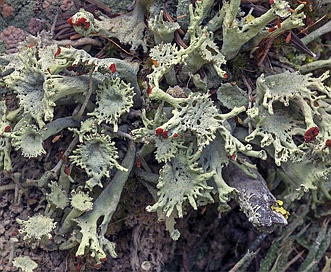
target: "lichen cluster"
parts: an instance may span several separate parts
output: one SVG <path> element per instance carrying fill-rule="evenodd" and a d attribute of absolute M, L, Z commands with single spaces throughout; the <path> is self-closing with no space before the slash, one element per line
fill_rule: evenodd
<path fill-rule="evenodd" d="M 331 90 L 325 83 L 329 76 L 328 71 L 319 76 L 286 71 L 278 73 L 265 72 L 258 76 L 253 94 L 247 93 L 235 83 L 227 82 L 231 74 L 227 63 L 237 57 L 243 47 L 252 49 L 266 39 L 273 39 L 281 33 L 303 25 L 303 3 L 292 10 L 288 2 L 281 0 L 270 1 L 270 9 L 257 18 L 240 11 L 240 0 L 225 1 L 218 11 L 212 0 L 206 0 L 187 5 L 181 0 L 176 11 L 185 10 L 188 16 L 175 21 L 168 19 L 170 15 L 151 0 L 137 0 L 134 9 L 129 13 L 113 18 L 102 15 L 96 16 L 82 9 L 66 21 L 83 37 L 116 38 L 131 49 L 130 59 L 98 58 L 79 48 L 59 46 L 52 40 L 47 42 L 40 37 L 30 37 L 15 54 L 2 56 L 7 62 L 0 84 L 13 92 L 18 101 L 17 109 L 9 110 L 5 102 L 0 103 L 0 165 L 6 172 L 13 169 L 11 155 L 15 151 L 28 159 L 49 156 L 50 145 L 56 145 L 65 138 L 63 150 L 55 166 L 46 170 L 33 184 L 41 190 L 47 203 L 43 214 L 34 215 L 27 220 L 17 220 L 21 226 L 20 235 L 34 247 L 41 246 L 49 250 L 76 248 L 76 257 L 91 255 L 98 268 L 110 255 L 116 258 L 115 243 L 107 238 L 108 226 L 119 203 L 124 187 L 132 172 L 145 177 L 158 176 L 152 183 L 146 178 L 146 187 L 153 196 L 155 202 L 145 207 L 148 212 L 156 212 L 160 221 L 164 221 L 171 237 L 177 241 L 181 234 L 175 227 L 176 219 L 184 217 L 190 208 L 196 209 L 215 202 L 220 213 L 230 210 L 229 201 L 234 198 L 251 223 L 260 230 L 271 232 L 277 226 L 288 225 L 289 213 L 285 208 L 309 191 L 313 196 L 313 207 L 330 200 Z M 276 175 L 285 189 L 279 194 L 286 204 L 275 198 L 256 164 L 266 160 L 277 167 Z M 137 66 L 132 60 L 139 47 L 147 53 L 151 64 L 145 75 L 137 75 Z M 135 110 L 141 110 L 141 119 L 126 126 Z M 150 169 L 148 160 L 154 160 L 158 165 Z M 271 29 L 270 23 L 277 19 L 282 21 Z M 187 35 L 180 37 L 179 32 L 184 29 Z M 145 19 L 148 15 L 148 30 Z"/>
<path fill-rule="evenodd" d="M 32 217 L 28 220 L 17 220 L 22 226 L 20 232 L 24 239 L 34 247 L 41 246 L 51 249 L 55 249 L 51 233 L 54 229 L 56 224 L 52 217 L 60 211 L 65 219 L 56 233 L 63 235 L 71 233 L 73 241 L 79 239 L 72 228 L 75 220 L 83 213 L 92 209 L 93 203 L 88 204 L 92 199 L 83 187 L 91 191 L 97 186 L 103 187 L 104 178 L 110 177 L 110 171 L 114 168 L 127 173 L 128 169 L 120 165 L 118 152 L 114 140 L 119 129 L 118 123 L 121 116 L 129 111 L 134 104 L 133 96 L 139 94 L 134 76 L 134 69 L 123 60 L 99 59 L 92 57 L 84 51 L 73 48 L 59 47 L 54 44 L 50 45 L 43 45 L 39 38 L 34 38 L 31 44 L 25 44 L 17 54 L 10 57 L 3 57 L 11 62 L 4 69 L 10 69 L 14 66 L 14 71 L 3 79 L 3 83 L 15 93 L 18 99 L 18 108 L 13 111 L 6 110 L 6 105 L 2 103 L 3 118 L 1 119 L 2 135 L 1 161 L 4 169 L 10 171 L 12 167 L 10 156 L 12 147 L 20 152 L 24 157 L 31 158 L 43 156 L 47 149 L 47 141 L 56 143 L 65 129 L 69 129 L 74 137 L 71 150 L 64 154 L 56 166 L 41 177 L 37 182 L 40 188 L 44 190 L 47 203 L 45 214 Z M 69 197 L 70 184 L 78 182 L 71 175 L 72 166 L 81 167 L 88 177 L 80 187 L 73 186 L 76 190 L 72 197 L 75 201 L 69 204 Z M 63 108 L 63 104 L 70 107 L 76 106 L 73 111 L 65 111 L 64 115 L 55 114 L 58 109 Z M 78 207 L 77 200 L 78 195 L 85 199 L 86 208 Z M 136 87 L 136 93 L 130 82 Z M 80 69 L 81 73 L 73 70 Z M 63 249 L 69 245 L 62 245 Z M 84 256 L 84 251 L 79 254 Z M 107 124 L 107 128 L 101 126 Z"/>

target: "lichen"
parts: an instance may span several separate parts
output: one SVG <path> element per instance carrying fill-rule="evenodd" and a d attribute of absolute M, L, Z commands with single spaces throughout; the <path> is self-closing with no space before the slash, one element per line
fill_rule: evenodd
<path fill-rule="evenodd" d="M 92 203 L 93 198 L 89 197 L 86 193 L 79 191 L 78 193 L 74 192 L 72 194 L 71 204 L 73 208 L 83 212 L 87 211 L 92 210 L 93 206 L 93 201 Z"/>
<path fill-rule="evenodd" d="M 37 52 L 36 48 L 29 48 L 17 54 L 21 64 L 15 70 L 15 71 L 5 78 L 5 82 L 9 88 L 12 88 L 18 95 L 20 105 L 24 110 L 24 112 L 30 114 L 37 122 L 40 128 L 45 128 L 45 121 L 50 121 L 53 117 L 53 108 L 55 104 L 49 100 L 45 88 L 45 83 L 47 75 L 47 72 L 43 71 L 39 62 L 38 61 L 36 56 Z"/>
<path fill-rule="evenodd" d="M 25 122 L 23 126 L 22 126 L 16 131 L 14 131 L 12 135 L 13 139 L 12 144 L 15 148 L 17 150 L 21 150 L 23 156 L 30 158 L 32 157 L 36 157 L 46 153 L 46 152 L 43 147 L 43 143 L 42 134 L 40 130 L 34 125 L 33 124 L 29 124 Z"/>
<path fill-rule="evenodd" d="M 246 111 L 255 129 L 244 139 L 249 142 L 258 137 L 261 147 L 263 148 L 267 146 L 273 145 L 274 150 L 273 155 L 276 165 L 280 166 L 282 162 L 285 162 L 289 160 L 294 161 L 300 161 L 305 156 L 303 151 L 299 149 L 298 145 L 294 142 L 293 138 L 296 136 L 302 136 L 305 130 L 303 126 L 304 120 L 296 120 L 289 112 L 277 110 L 272 116 L 263 108 L 256 106 Z"/>
<path fill-rule="evenodd" d="M 6 108 L 5 101 L 1 101 L 0 104 L 0 131 L 2 131 L 0 139 L 0 169 L 3 169 L 7 171 L 11 171 L 12 169 L 12 164 L 10 155 L 12 147 L 10 136 L 11 136 L 11 123 L 6 120 L 5 117 L 5 113 L 7 112 Z"/>
<path fill-rule="evenodd" d="M 96 105 L 97 103 L 98 107 L 91 113 L 88 115 L 95 116 L 98 120 L 99 124 L 104 121 L 114 125 L 114 132 L 118 132 L 118 118 L 126 112 L 129 112 L 129 110 L 133 105 L 133 98 L 134 94 L 133 87 L 130 87 L 130 84 L 126 84 L 118 77 L 114 79 L 112 78 L 105 79 L 96 91 L 97 99 Z"/>
<path fill-rule="evenodd" d="M 186 201 L 186 199 L 195 210 L 199 206 L 208 203 L 212 203 L 213 199 L 210 193 L 213 188 L 207 185 L 206 181 L 210 179 L 214 174 L 214 172 L 205 173 L 202 168 L 198 166 L 196 161 L 199 157 L 200 153 L 192 153 L 194 152 L 191 147 L 186 150 L 179 150 L 179 151 L 176 157 L 171 159 L 171 162 L 164 165 L 160 172 L 160 177 L 157 186 L 158 190 L 158 200 L 153 206 L 147 206 L 147 211 L 152 212 L 160 208 L 168 218 L 173 212 L 182 218 L 184 213 L 183 206 Z M 178 188 L 175 190 L 172 188 Z"/>
<path fill-rule="evenodd" d="M 51 191 L 50 193 L 46 194 L 46 198 L 48 202 L 48 210 L 49 210 L 48 214 L 51 214 L 53 210 L 54 209 L 58 208 L 63 210 L 67 205 L 68 205 L 69 201 L 67 194 L 62 188 L 62 186 L 59 186 L 56 182 L 52 181 L 54 182 L 50 182 L 48 186 L 50 187 Z"/>
<path fill-rule="evenodd" d="M 281 214 L 286 218 L 284 219 L 288 219 L 288 218 L 290 214 L 283 206 L 283 201 L 279 200 L 276 200 L 276 203 L 271 206 L 271 209 Z"/>
<path fill-rule="evenodd" d="M 97 118 L 91 117 L 93 118 L 89 118 L 84 121 L 81 122 L 80 127 L 79 129 L 74 128 L 70 128 L 70 130 L 76 134 L 79 138 L 79 142 L 81 143 L 83 142 L 83 138 L 85 135 L 92 134 L 96 134 L 98 129 L 98 122 Z"/>
<path fill-rule="evenodd" d="M 166 43 L 157 45 L 150 50 L 150 57 L 154 60 L 156 65 L 153 66 L 153 71 L 148 76 L 151 86 L 158 88 L 159 86 L 159 81 L 163 76 L 172 72 L 175 65 L 181 64 L 183 65 L 183 69 L 181 77 L 186 76 L 190 73 L 194 74 L 204 65 L 209 63 L 212 64 L 217 73 L 221 77 L 226 77 L 225 71 L 220 67 L 226 63 L 226 62 L 224 57 L 213 40 L 214 38 L 212 33 L 210 33 L 200 25 L 212 3 L 212 1 L 196 2 L 196 7 L 194 10 L 192 3 L 189 7 L 190 15 L 190 26 L 188 30 L 190 37 L 190 45 L 186 48 L 181 47 L 180 49 L 174 44 Z"/>
<path fill-rule="evenodd" d="M 78 33 L 84 36 L 103 36 L 109 38 L 115 37 L 125 44 L 130 44 L 132 50 L 137 50 L 139 46 L 143 47 L 144 51 L 148 51 L 144 39 L 144 34 L 146 26 L 144 20 L 145 17 L 152 2 L 151 0 L 140 0 L 136 2 L 135 7 L 132 12 L 110 19 L 108 16 L 101 14 L 96 20 L 91 12 L 89 12 L 82 9 L 69 19 L 68 23 L 72 25 Z"/>
<path fill-rule="evenodd" d="M 152 31 L 154 35 L 154 39 L 156 44 L 167 43 L 171 43 L 174 38 L 174 32 L 180 28 L 179 24 L 176 22 L 168 22 L 163 20 L 163 11 L 161 11 L 159 15 L 154 18 L 150 18 L 148 23 L 149 25 L 150 30 Z"/>
<path fill-rule="evenodd" d="M 327 99 L 329 99 L 331 94 L 329 88 L 322 83 L 328 76 L 328 72 L 317 78 L 313 78 L 310 74 L 306 75 L 300 75 L 296 73 L 285 72 L 281 74 L 273 75 L 266 77 L 262 76 L 258 78 L 256 92 L 257 97 L 254 107 L 246 111 L 255 129 L 246 138 L 247 141 L 251 141 L 257 136 L 261 136 L 260 147 L 265 147 L 272 144 L 274 147 L 274 152 L 273 156 L 277 165 L 288 160 L 294 161 L 302 161 L 305 157 L 307 152 L 313 154 L 317 158 L 322 158 L 326 160 L 328 149 L 325 144 L 330 136 L 329 126 L 330 120 L 329 115 L 325 110 L 328 104 Z M 300 145 L 300 143 L 293 140 L 297 136 L 304 137 L 305 143 Z M 317 128 L 316 135 L 310 136 L 308 134 L 313 128 Z M 318 137 L 319 130 L 323 130 L 322 137 Z M 286 84 L 291 81 L 291 88 Z"/>
<path fill-rule="evenodd" d="M 14 259 L 12 263 L 14 267 L 21 268 L 22 270 L 22 272 L 33 272 L 38 266 L 38 264 L 32 260 L 29 256 L 19 256 Z"/>
<path fill-rule="evenodd" d="M 258 78 L 256 91 L 258 99 L 257 103 L 262 103 L 263 106 L 268 109 L 269 113 L 273 115 L 273 104 L 277 101 L 282 102 L 285 106 L 289 106 L 289 102 L 292 101 L 300 107 L 301 111 L 305 118 L 307 129 L 316 125 L 314 121 L 314 115 L 321 115 L 318 111 L 320 100 L 327 97 L 331 98 L 331 94 L 327 87 L 323 85 L 323 81 L 327 77 L 328 73 L 325 74 L 318 78 L 311 77 L 311 74 L 303 75 L 286 71 L 283 73 L 269 76 L 265 78 L 263 75 Z M 288 83 L 292 86 L 289 89 Z"/>
<path fill-rule="evenodd" d="M 303 7 L 303 5 L 299 5 L 295 10 L 295 12 L 291 14 L 289 10 L 289 6 L 287 2 L 282 0 L 275 0 L 271 6 L 271 8 L 262 15 L 247 22 L 242 22 L 237 16 L 240 6 L 240 0 L 232 0 L 229 2 L 224 2 L 221 12 L 225 14 L 222 27 L 223 37 L 223 43 L 221 51 L 227 60 L 232 59 L 237 55 L 242 46 L 253 38 L 256 45 L 263 39 L 269 36 L 266 25 L 278 17 L 284 18 L 288 17 L 288 20 L 286 24 L 282 25 L 281 32 L 303 25 L 304 14 L 299 12 Z M 280 35 L 278 31 L 276 35 Z"/>
<path fill-rule="evenodd" d="M 84 255 L 86 247 L 91 256 L 95 258 L 96 262 L 100 264 L 102 261 L 106 260 L 107 254 L 108 253 L 114 258 L 118 257 L 115 251 L 115 243 L 110 241 L 105 237 L 108 226 L 113 214 L 115 211 L 119 202 L 122 191 L 127 180 L 134 163 L 136 152 L 134 143 L 130 142 L 127 153 L 122 162 L 123 167 L 130 171 L 117 171 L 112 180 L 107 185 L 95 201 L 93 210 L 86 213 L 80 217 L 74 220 L 80 228 L 81 235 L 79 238 L 80 243 L 75 256 L 80 256 Z M 102 219 L 100 224 L 98 219 Z"/>
<path fill-rule="evenodd" d="M 174 115 L 166 123 L 161 126 L 162 129 L 168 131 L 169 136 L 175 134 L 180 135 L 186 133 L 190 131 L 195 135 L 197 139 L 197 144 L 200 151 L 215 138 L 215 133 L 221 122 L 222 118 L 219 114 L 216 108 L 208 97 L 208 95 L 193 95 L 193 94 L 187 98 L 185 104 L 174 109 L 172 113 Z"/>
<path fill-rule="evenodd" d="M 69 76 L 64 77 L 57 74 L 68 69 L 72 69 L 81 66 L 85 67 L 89 70 L 93 69 L 93 85 L 95 88 L 102 83 L 106 76 L 112 75 L 116 72 L 119 76 L 134 87 L 135 95 L 134 99 L 135 107 L 141 104 L 140 98 L 141 94 L 137 79 L 138 66 L 133 62 L 128 62 L 120 59 L 110 58 L 100 59 L 92 56 L 85 51 L 74 48 L 60 47 L 54 47 L 53 45 L 51 54 L 48 49 L 40 49 L 40 52 L 45 55 L 44 60 L 42 63 L 46 70 L 48 69 L 53 76 L 47 80 L 47 85 L 52 96 L 52 100 L 56 100 L 60 98 L 64 95 L 72 94 L 86 90 L 89 85 L 86 75 L 80 76 Z M 46 61 L 50 58 L 50 53 L 52 58 L 50 62 Z"/>
<path fill-rule="evenodd" d="M 235 107 L 247 106 L 249 101 L 248 102 L 248 97 L 246 93 L 236 85 L 232 85 L 231 83 L 225 83 L 220 86 L 217 91 L 217 98 L 221 104 L 221 105 L 226 107 L 230 109 L 232 109 Z"/>
<path fill-rule="evenodd" d="M 209 145 L 204 149 L 200 157 L 200 162 L 205 172 L 213 171 L 215 174 L 211 179 L 215 184 L 215 188 L 218 196 L 217 197 L 219 204 L 218 210 L 222 212 L 230 210 L 230 207 L 227 202 L 237 194 L 237 190 L 226 183 L 222 175 L 223 169 L 229 162 L 229 156 L 225 150 L 225 143 L 222 137 L 217 135 L 216 139 Z"/>
<path fill-rule="evenodd" d="M 93 198 L 88 195 L 87 193 L 80 191 L 79 192 L 80 188 L 78 188 L 77 191 L 72 191 L 71 195 L 72 195 L 70 203 L 72 207 L 71 211 L 68 214 L 65 218 L 59 230 L 60 235 L 65 235 L 70 229 L 73 225 L 74 223 L 73 219 L 77 218 L 83 214 L 85 212 L 89 211 L 93 209 L 93 201 L 92 203 Z"/>
<path fill-rule="evenodd" d="M 103 188 L 101 177 L 109 177 L 109 171 L 114 167 L 122 171 L 128 171 L 120 165 L 116 160 L 118 157 L 116 148 L 110 136 L 106 135 L 96 134 L 90 134 L 83 137 L 83 143 L 78 146 L 70 157 L 73 163 L 80 167 L 84 169 L 90 178 L 86 183 L 86 187 L 92 190 L 94 186 L 98 185 Z"/>
<path fill-rule="evenodd" d="M 46 238 L 48 240 L 52 237 L 51 233 L 55 227 L 56 226 L 56 222 L 52 218 L 38 214 L 31 217 L 27 220 L 16 219 L 17 222 L 22 226 L 20 230 L 19 231 L 20 235 L 22 235 L 24 240 L 33 241 L 39 241 Z"/>
<path fill-rule="evenodd" d="M 294 58 L 286 55 L 287 63 L 278 63 L 289 48 L 275 48 L 276 43 L 289 33 L 284 41 L 294 44 L 306 52 L 310 52 L 295 36 L 303 33 L 290 30 L 303 25 L 304 14 L 301 2 L 293 11 L 287 1 L 271 0 L 262 7 L 249 4 L 240 5 L 240 0 L 221 1 L 165 1 L 137 0 L 132 5 L 132 11 L 111 16 L 100 13 L 108 9 L 99 5 L 91 12 L 81 9 L 64 23 L 59 21 L 54 26 L 55 33 L 41 32 L 38 37 L 29 36 L 18 48 L 18 53 L 0 57 L 10 63 L 0 67 L 0 87 L 6 96 L 0 103 L 0 166 L 10 183 L 3 186 L 3 190 L 15 188 L 15 197 L 28 196 L 32 187 L 38 187 L 41 196 L 36 205 L 43 215 L 35 215 L 26 221 L 18 219 L 22 239 L 33 248 L 40 247 L 47 250 L 74 250 L 76 257 L 93 258 L 97 269 L 109 256 L 116 258 L 115 243 L 107 237 L 117 238 L 110 223 L 116 210 L 122 219 L 133 212 L 129 203 L 119 201 L 133 196 L 130 178 L 139 178 L 139 191 L 144 185 L 155 201 L 151 203 L 142 195 L 147 211 L 156 213 L 159 221 L 164 221 L 171 238 L 176 241 L 182 234 L 175 228 L 176 220 L 203 206 L 209 208 L 200 212 L 211 212 L 217 206 L 219 214 L 229 210 L 235 200 L 247 218 L 258 230 L 270 232 L 278 226 L 284 226 L 303 219 L 296 217 L 297 200 L 302 198 L 311 222 L 313 217 L 329 216 L 331 161 L 331 90 L 327 82 L 329 71 L 317 77 L 286 71 L 287 65 L 299 70 L 293 63 Z M 311 246 L 301 270 L 307 270 L 313 259 L 319 260 L 326 249 L 331 236 L 325 221 L 316 240 L 322 248 Z M 259 50 L 255 56 L 263 55 L 262 60 L 270 58 L 273 70 L 268 68 L 260 61 L 256 76 L 249 76 L 256 60 L 248 57 L 246 50 L 254 49 L 258 44 Z M 284 254 L 265 258 L 274 261 L 274 270 L 285 271 Z M 137 266 L 133 263 L 130 268 L 142 269 L 154 263 L 152 254 Z M 30 164 L 30 158 L 40 165 L 27 172 L 20 162 L 22 158 Z M 290 249 L 294 239 L 292 234 L 291 242 L 283 246 L 279 241 L 269 250 Z M 60 37 L 71 33 L 73 29 L 80 34 L 65 41 Z M 129 226 L 135 228 L 134 238 L 138 236 L 140 228 L 136 223 Z M 106 58 L 116 46 L 117 58 Z M 153 244 L 151 234 L 142 245 Z M 158 270 L 162 270 L 163 259 L 157 259 Z M 50 235 L 59 223 L 54 240 Z M 296 233 L 297 238 L 310 226 Z M 272 193 L 285 201 L 284 206 Z M 299 55 L 301 64 L 308 60 Z M 255 14 L 269 6 L 260 16 Z M 136 239 L 134 253 L 138 251 Z M 83 49 L 74 48 L 79 43 Z M 301 241 L 301 248 L 308 244 Z M 93 263 L 89 258 L 85 264 Z M 238 57 L 238 61 L 228 61 Z"/>
<path fill-rule="evenodd" d="M 155 158 L 156 158 L 158 162 L 169 162 L 172 158 L 176 156 L 180 148 L 185 148 L 182 137 L 176 137 L 172 136 L 168 138 L 160 137 L 156 136 L 155 142 L 154 142 L 156 149 L 155 154 Z"/>

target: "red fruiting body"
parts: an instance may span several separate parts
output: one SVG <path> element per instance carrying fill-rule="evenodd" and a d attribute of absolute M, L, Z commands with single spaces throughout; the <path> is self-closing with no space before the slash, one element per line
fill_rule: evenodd
<path fill-rule="evenodd" d="M 57 50 L 57 51 L 54 55 L 54 57 L 58 56 L 61 52 L 61 48 L 59 46 Z"/>
<path fill-rule="evenodd" d="M 226 74 L 225 72 L 223 76 L 226 80 L 228 77 L 227 72 Z"/>
<path fill-rule="evenodd" d="M 82 264 L 80 263 L 76 266 L 75 270 L 76 272 L 80 272 L 82 267 Z"/>
<path fill-rule="evenodd" d="M 83 28 L 85 28 L 86 30 L 89 29 L 90 25 L 90 22 L 85 22 L 84 24 L 83 22 L 83 26 L 82 24 Z"/>
<path fill-rule="evenodd" d="M 147 93 L 149 97 L 152 92 L 153 88 L 149 86 L 148 85 L 147 92 Z"/>
<path fill-rule="evenodd" d="M 169 138 L 168 137 L 168 132 L 169 131 L 165 130 L 163 131 L 161 136 L 165 139 Z"/>
<path fill-rule="evenodd" d="M 327 139 L 329 140 L 326 140 L 325 145 L 327 147 L 331 147 L 331 139 Z"/>
<path fill-rule="evenodd" d="M 76 22 L 75 21 L 74 26 L 80 26 L 87 30 L 90 26 L 90 22 L 88 22 L 86 18 L 82 17 L 83 18 L 78 18 Z"/>
<path fill-rule="evenodd" d="M 100 258 L 100 261 L 103 262 L 107 261 L 107 257 L 103 258 Z"/>
<path fill-rule="evenodd" d="M 268 30 L 268 32 L 272 32 L 277 28 L 273 27 L 270 27 Z"/>
<path fill-rule="evenodd" d="M 136 165 L 137 168 L 141 168 L 141 161 L 139 156 L 137 156 Z"/>
<path fill-rule="evenodd" d="M 102 266 L 102 264 L 100 263 L 97 264 L 93 267 L 96 269 L 100 269 Z"/>
<path fill-rule="evenodd" d="M 72 17 L 70 17 L 67 21 L 68 24 L 72 26 L 74 25 Z"/>
<path fill-rule="evenodd" d="M 279 18 L 277 18 L 277 28 L 281 28 L 281 23 Z"/>
<path fill-rule="evenodd" d="M 155 136 L 165 138 L 163 139 L 167 139 L 169 137 L 168 132 L 167 130 L 163 130 L 162 128 L 157 128 L 155 131 Z"/>
<path fill-rule="evenodd" d="M 269 0 L 269 2 L 272 6 L 274 4 L 274 0 Z"/>
<path fill-rule="evenodd" d="M 83 24 L 87 21 L 86 18 L 82 17 L 83 18 L 78 18 L 76 22 L 74 22 L 74 25 L 78 25 Z"/>
<path fill-rule="evenodd" d="M 288 43 L 291 41 L 291 33 L 293 32 L 290 31 L 285 40 L 287 44 Z"/>
<path fill-rule="evenodd" d="M 20 230 L 16 229 L 12 232 L 12 236 L 17 236 L 19 232 L 19 231 Z"/>
<path fill-rule="evenodd" d="M 178 136 L 177 132 L 176 134 L 175 132 L 173 135 L 174 138 L 177 138 Z"/>
<path fill-rule="evenodd" d="M 90 26 L 90 22 L 88 22 L 86 18 L 82 17 L 83 18 L 79 18 L 74 22 L 72 17 L 70 17 L 67 21 L 68 24 L 72 26 L 78 26 L 83 28 L 87 30 Z"/>
<path fill-rule="evenodd" d="M 309 143 L 315 140 L 316 140 L 316 138 L 319 133 L 319 129 L 316 125 L 315 127 L 312 127 L 307 130 L 304 135 L 304 139 L 306 143 Z"/>
<path fill-rule="evenodd" d="M 12 130 L 11 131 L 11 127 L 12 126 L 8 125 L 4 128 L 4 132 L 11 132 Z"/>
<path fill-rule="evenodd" d="M 115 73 L 116 71 L 116 67 L 114 63 L 110 65 L 109 68 L 112 73 Z"/>
<path fill-rule="evenodd" d="M 158 136 L 162 136 L 163 130 L 162 128 L 157 128 L 155 131 L 155 136 L 160 137 Z"/>
<path fill-rule="evenodd" d="M 64 171 L 66 175 L 70 176 L 70 169 L 68 165 L 65 165 Z"/>
<path fill-rule="evenodd" d="M 234 154 L 226 156 L 228 157 L 228 159 L 233 161 L 236 160 L 236 154 Z"/>

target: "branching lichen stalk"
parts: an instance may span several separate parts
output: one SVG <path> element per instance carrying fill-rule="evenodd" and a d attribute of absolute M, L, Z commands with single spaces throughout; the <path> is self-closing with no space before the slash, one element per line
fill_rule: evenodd
<path fill-rule="evenodd" d="M 319 37 L 331 31 L 331 20 L 324 24 L 324 25 L 317 29 L 313 31 L 301 39 L 302 42 L 306 45 L 313 41 Z"/>
<path fill-rule="evenodd" d="M 76 219 L 75 220 L 81 229 L 82 237 L 77 251 L 76 252 L 76 256 L 82 256 L 85 252 L 85 248 L 88 248 L 91 255 L 96 258 L 98 264 L 102 258 L 106 258 L 106 251 L 113 257 L 116 257 L 115 249 L 115 245 L 106 239 L 105 236 L 109 222 L 118 205 L 122 191 L 134 164 L 135 158 L 135 144 L 130 140 L 127 153 L 121 165 L 129 171 L 117 171 L 111 182 L 107 185 L 95 201 L 93 210 Z M 98 219 L 104 217 L 99 227 L 97 224 Z"/>
<path fill-rule="evenodd" d="M 85 99 L 82 105 L 81 106 L 80 110 L 78 112 L 74 117 L 73 115 L 73 120 L 75 120 L 75 121 L 80 119 L 84 112 L 88 102 L 92 94 L 93 90 L 93 81 L 92 76 L 94 71 L 94 67 L 93 65 L 90 69 L 89 74 L 89 86 L 88 91 L 85 96 Z"/>
<path fill-rule="evenodd" d="M 326 60 L 317 60 L 307 64 L 305 64 L 299 67 L 299 71 L 304 74 L 314 71 L 314 70 L 319 69 L 327 68 L 331 69 L 331 58 L 330 58 Z"/>

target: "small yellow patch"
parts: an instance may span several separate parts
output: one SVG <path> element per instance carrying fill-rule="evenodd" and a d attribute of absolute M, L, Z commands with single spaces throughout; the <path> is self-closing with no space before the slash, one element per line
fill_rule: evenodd
<path fill-rule="evenodd" d="M 314 61 L 315 59 L 311 57 L 307 57 L 306 60 L 309 64 L 310 63 Z"/>
<path fill-rule="evenodd" d="M 276 212 L 281 213 L 287 220 L 290 214 L 283 206 L 282 208 L 283 204 L 283 201 L 279 200 L 276 200 L 276 203 L 271 206 L 271 209 L 275 211 Z"/>
<path fill-rule="evenodd" d="M 253 15 L 249 14 L 245 19 L 245 24 L 247 24 L 254 20 L 255 18 Z"/>

